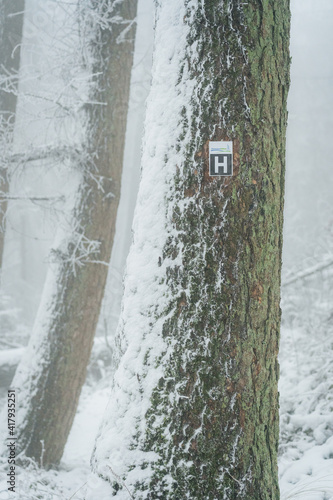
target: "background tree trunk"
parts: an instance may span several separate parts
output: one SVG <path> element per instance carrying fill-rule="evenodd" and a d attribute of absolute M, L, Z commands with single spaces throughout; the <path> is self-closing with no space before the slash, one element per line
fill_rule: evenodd
<path fill-rule="evenodd" d="M 110 492 L 118 498 L 153 499 L 278 499 L 277 452 L 279 430 L 278 417 L 278 347 L 280 320 L 280 282 L 285 162 L 286 102 L 289 83 L 289 0 L 251 0 L 244 2 L 225 0 L 185 1 L 165 0 L 158 3 L 153 80 L 146 121 L 146 145 L 143 158 L 143 173 L 135 219 L 135 236 L 129 259 L 119 339 L 124 353 L 115 381 L 114 390 L 93 457 L 95 483 L 91 487 L 89 499 L 96 498 L 100 480 L 103 493 L 107 481 L 111 486 Z M 234 173 L 232 177 L 209 177 L 209 140 L 234 141 Z"/>
<path fill-rule="evenodd" d="M 0 0 L 0 73 L 1 77 L 0 90 L 0 144 L 3 151 L 8 150 L 13 139 L 14 126 L 17 101 L 18 79 L 18 74 L 20 63 L 20 55 L 22 38 L 24 10 L 25 7 L 24 0 Z M 5 219 L 8 203 L 5 199 L 9 191 L 8 165 L 1 163 L 0 164 L 0 271 L 2 267 L 5 231 Z"/>
<path fill-rule="evenodd" d="M 49 272 L 40 307 L 27 353 L 17 371 L 12 385 L 20 388 L 18 416 L 18 446 L 25 456 L 34 458 L 40 465 L 47 467 L 60 461 L 75 414 L 89 359 L 103 295 L 114 234 L 117 209 L 119 200 L 124 142 L 135 31 L 136 0 L 106 0 L 102 2 L 79 2 L 84 18 L 81 24 L 86 30 L 82 43 L 87 47 L 87 62 L 91 63 L 92 87 L 86 109 L 86 140 L 82 154 L 82 180 L 79 187 L 70 231 L 53 253 L 57 261 L 56 267 Z"/>

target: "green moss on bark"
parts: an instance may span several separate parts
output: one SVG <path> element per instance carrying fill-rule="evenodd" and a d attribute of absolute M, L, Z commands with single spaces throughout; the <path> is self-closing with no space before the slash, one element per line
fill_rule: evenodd
<path fill-rule="evenodd" d="M 143 490 L 148 499 L 240 499 L 277 500 L 279 496 L 277 468 L 278 422 L 278 365 L 277 361 L 280 315 L 279 307 L 285 155 L 286 102 L 289 80 L 289 3 L 283 0 L 251 0 L 247 2 L 207 0 L 197 10 L 188 40 L 187 61 L 191 76 L 196 82 L 196 96 L 192 100 L 191 143 L 182 145 L 184 135 L 180 137 L 177 150 L 186 152 L 168 203 L 175 207 L 172 218 L 172 235 L 164 248 L 163 258 L 168 264 L 167 281 L 174 296 L 168 307 L 169 318 L 164 324 L 164 339 L 174 347 L 170 357 L 161 359 L 165 374 L 154 392 L 148 413 L 144 449 L 156 451 L 162 459 L 152 464 L 153 472 L 151 483 L 137 484 L 137 499 Z M 208 177 L 208 140 L 232 140 L 234 144 L 234 176 L 230 178 Z M 182 266 L 171 264 L 181 249 Z M 192 59 L 192 44 L 197 44 L 199 59 Z M 185 196 L 189 200 L 182 212 L 177 207 Z M 166 475 L 172 478 L 172 485 L 163 483 Z M 185 131 L 189 125 L 182 116 Z"/>

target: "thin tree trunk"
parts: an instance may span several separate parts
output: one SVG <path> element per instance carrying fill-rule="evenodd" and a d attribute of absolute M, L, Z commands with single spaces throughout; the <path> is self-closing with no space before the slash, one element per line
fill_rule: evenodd
<path fill-rule="evenodd" d="M 0 0 L 0 76 L 1 80 L 0 87 L 0 141 L 1 149 L 9 147 L 13 139 L 13 134 L 15 119 L 17 101 L 18 79 L 18 74 L 20 63 L 20 55 L 22 38 L 23 24 L 24 0 Z M 0 201 L 0 271 L 2 267 L 4 245 L 5 229 L 5 221 L 8 202 L 4 199 Z M 9 189 L 8 165 L 0 163 L 0 194 L 4 196 L 8 195 Z"/>
<path fill-rule="evenodd" d="M 194 1 L 161 0 L 157 8 L 155 55 L 152 89 L 147 111 L 143 172 L 134 225 L 134 241 L 129 258 L 119 338 L 124 354 L 115 378 L 114 389 L 92 461 L 94 473 L 87 499 L 97 498 L 109 486 L 110 497 L 144 499 L 277 500 L 279 496 L 277 468 L 278 424 L 278 347 L 280 320 L 280 282 L 285 163 L 286 101 L 289 82 L 289 0 L 214 0 Z M 209 176 L 209 141 L 233 141 L 234 163 L 232 177 Z"/>
<path fill-rule="evenodd" d="M 27 354 L 17 371 L 12 385 L 21 388 L 19 399 L 18 446 L 25 456 L 34 458 L 40 465 L 47 467 L 60 461 L 75 414 L 89 359 L 103 295 L 114 234 L 117 209 L 119 200 L 123 153 L 135 31 L 136 0 L 108 1 L 99 2 L 93 0 L 82 4 L 85 19 L 89 19 L 93 33 L 89 49 L 88 60 L 93 59 L 92 74 L 94 75 L 89 103 L 86 107 L 87 119 L 86 141 L 82 164 L 83 174 L 73 215 L 72 230 L 53 253 L 58 261 L 56 269 L 49 272 L 34 330 Z"/>

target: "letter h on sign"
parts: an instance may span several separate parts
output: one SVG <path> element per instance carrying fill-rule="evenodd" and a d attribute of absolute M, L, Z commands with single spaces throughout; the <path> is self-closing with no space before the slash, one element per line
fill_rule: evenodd
<path fill-rule="evenodd" d="M 209 143 L 209 174 L 212 176 L 233 176 L 233 165 L 232 142 L 230 141 L 215 141 Z"/>

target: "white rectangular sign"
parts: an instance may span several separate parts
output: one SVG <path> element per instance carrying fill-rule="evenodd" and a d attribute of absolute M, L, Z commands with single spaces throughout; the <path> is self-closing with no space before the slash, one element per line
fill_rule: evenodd
<path fill-rule="evenodd" d="M 233 145 L 232 141 L 209 141 L 209 174 L 212 176 L 233 176 Z"/>

